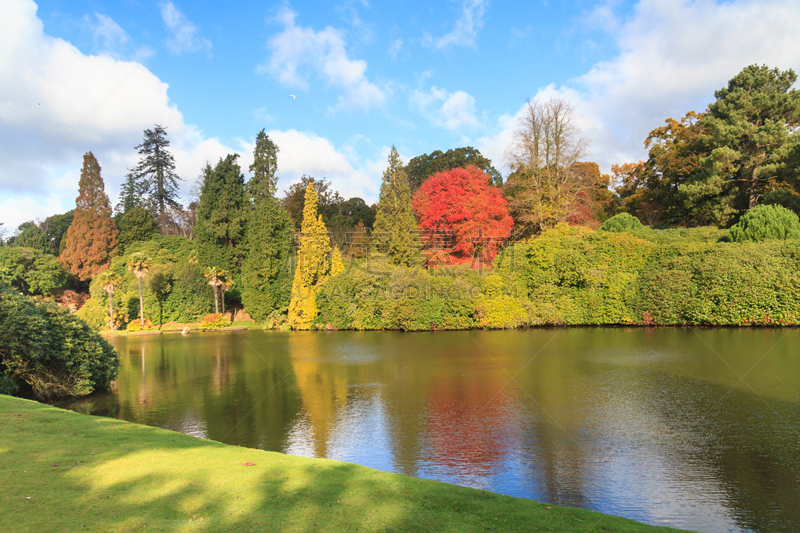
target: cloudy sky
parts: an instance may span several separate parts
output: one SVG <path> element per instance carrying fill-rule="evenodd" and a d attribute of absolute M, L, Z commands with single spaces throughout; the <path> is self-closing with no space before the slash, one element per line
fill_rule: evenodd
<path fill-rule="evenodd" d="M 395 145 L 404 160 L 424 153 L 470 145 L 480 149 L 504 172 L 504 154 L 526 98 L 566 97 L 577 107 L 584 132 L 591 140 L 592 158 L 607 172 L 612 164 L 643 159 L 643 138 L 666 119 L 705 108 L 717 90 L 745 66 L 755 63 L 800 71 L 800 3 L 795 0 L 710 0 L 570 1 L 409 0 L 377 3 L 364 0 L 231 3 L 191 0 L 127 0 L 119 2 L 0 0 L 0 219 L 11 232 L 19 223 L 74 208 L 83 153 L 92 150 L 101 164 L 107 192 L 115 204 L 126 169 L 135 165 L 143 130 L 156 123 L 166 126 L 186 195 L 204 163 L 236 151 L 247 170 L 256 133 L 263 128 L 279 146 L 280 193 L 303 174 L 330 179 L 343 196 L 375 201 L 390 145 Z"/>

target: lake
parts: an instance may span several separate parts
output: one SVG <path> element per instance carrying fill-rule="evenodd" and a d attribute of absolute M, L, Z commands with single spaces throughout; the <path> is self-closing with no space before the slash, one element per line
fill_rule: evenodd
<path fill-rule="evenodd" d="M 508 331 L 402 332 L 230 332 L 113 338 L 123 362 L 115 390 L 62 405 L 77 411 L 119 418 L 232 444 L 304 456 L 325 457 L 404 474 L 489 490 L 504 494 L 620 515 L 648 523 L 708 532 L 749 531 L 800 531 L 800 331 L 793 329 L 707 329 L 577 328 Z"/>

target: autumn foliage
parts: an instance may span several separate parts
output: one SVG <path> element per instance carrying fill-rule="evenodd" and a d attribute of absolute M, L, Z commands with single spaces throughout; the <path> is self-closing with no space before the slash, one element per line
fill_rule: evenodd
<path fill-rule="evenodd" d="M 104 184 L 101 174 L 101 168 L 91 151 L 84 155 L 83 166 L 79 183 L 79 195 L 76 200 L 74 219 L 67 232 L 65 248 L 59 258 L 65 268 L 82 281 L 89 280 L 101 270 L 117 254 L 118 229 L 111 215 L 111 208 L 109 200 L 104 190 Z"/>
<path fill-rule="evenodd" d="M 413 196 L 413 206 L 424 243 L 429 247 L 438 244 L 447 250 L 450 260 L 455 263 L 463 263 L 477 258 L 482 262 L 490 262 L 496 254 L 503 240 L 509 237 L 513 226 L 513 221 L 507 209 L 507 203 L 499 189 L 490 185 L 488 175 L 474 166 L 458 168 L 438 173 L 426 180 Z M 442 242 L 443 235 L 447 237 L 447 243 Z"/>

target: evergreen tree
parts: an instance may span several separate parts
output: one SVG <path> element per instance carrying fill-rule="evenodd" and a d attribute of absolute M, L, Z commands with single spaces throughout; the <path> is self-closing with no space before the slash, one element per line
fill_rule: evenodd
<path fill-rule="evenodd" d="M 750 65 L 730 80 L 727 87 L 715 92 L 716 101 L 709 105 L 708 111 L 701 121 L 705 131 L 701 138 L 712 150 L 704 161 L 708 173 L 701 182 L 684 186 L 682 191 L 693 198 L 715 194 L 729 198 L 730 213 L 734 214 L 755 206 L 771 184 L 780 177 L 792 152 L 800 142 L 800 137 L 796 131 L 800 121 L 800 92 L 792 88 L 798 76 L 790 69 L 784 72 L 764 66 Z"/>
<path fill-rule="evenodd" d="M 248 193 L 254 200 L 269 196 L 274 196 L 277 190 L 277 183 L 278 179 L 276 176 L 278 147 L 265 133 L 263 129 L 257 134 L 254 152 L 254 160 L 248 169 L 254 173 L 253 177 L 248 183 Z"/>
<path fill-rule="evenodd" d="M 111 208 L 109 200 L 104 191 L 104 184 L 101 174 L 101 168 L 91 151 L 84 155 L 84 160 L 79 183 L 79 195 L 76 200 L 74 219 L 67 232 L 65 247 L 60 256 L 61 263 L 81 281 L 89 280 L 116 255 L 118 230 L 114 221 L 111 217 Z"/>
<path fill-rule="evenodd" d="M 43 230 L 32 221 L 21 224 L 17 229 L 18 231 L 14 241 L 14 246 L 32 248 L 41 252 L 50 253 L 50 248 L 47 236 Z"/>
<path fill-rule="evenodd" d="M 304 205 L 304 212 L 296 268 L 293 283 L 288 318 L 289 324 L 296 329 L 310 329 L 318 312 L 316 305 L 316 295 L 321 285 L 329 274 L 330 266 L 328 258 L 331 250 L 330 241 L 321 215 L 318 215 L 318 199 L 313 183 L 309 183 L 307 187 Z"/>
<path fill-rule="evenodd" d="M 180 206 L 177 200 L 179 178 L 175 172 L 174 156 L 167 149 L 169 144 L 165 129 L 157 123 L 154 128 L 144 130 L 144 141 L 135 148 L 142 157 L 139 163 L 131 172 L 130 194 L 134 194 L 138 188 L 146 191 L 148 207 L 154 213 L 163 231 L 167 223 L 167 208 L 171 207 L 176 208 Z"/>
<path fill-rule="evenodd" d="M 145 200 L 147 192 L 147 186 L 145 182 L 142 178 L 138 178 L 132 170 L 126 176 L 126 178 L 121 187 L 119 199 L 115 209 L 117 215 L 125 215 L 131 210 L 138 207 L 145 208 Z"/>
<path fill-rule="evenodd" d="M 224 270 L 236 280 L 241 272 L 246 221 L 246 201 L 244 187 L 244 176 L 237 162 L 238 155 L 231 154 L 220 160 L 214 169 L 207 165 L 203 172 L 203 181 L 197 213 L 197 225 L 195 231 L 198 250 L 197 258 L 201 265 L 207 267 L 213 266 Z"/>
<path fill-rule="evenodd" d="M 278 148 L 262 130 L 257 136 L 254 154 L 254 162 L 249 168 L 255 174 L 246 187 L 251 206 L 248 212 L 245 241 L 247 251 L 242 266 L 242 303 L 253 318 L 259 321 L 265 320 L 272 311 L 288 305 L 281 293 L 281 275 L 289 252 L 291 225 L 288 213 L 274 196 L 277 189 L 277 158 Z"/>
<path fill-rule="evenodd" d="M 407 266 L 411 264 L 414 255 L 413 244 L 414 240 L 413 233 L 416 229 L 416 223 L 412 206 L 412 198 L 409 185 L 398 154 L 393 145 L 388 159 L 389 165 L 383 175 L 378 206 L 374 226 L 373 241 L 387 246 L 389 262 L 393 264 Z"/>
<path fill-rule="evenodd" d="M 47 218 L 40 227 L 47 235 L 50 247 L 49 253 L 57 256 L 61 253 L 63 246 L 64 238 L 69 227 L 74 219 L 74 209 L 63 214 L 53 215 Z"/>
<path fill-rule="evenodd" d="M 333 277 L 341 273 L 345 270 L 341 254 L 337 247 L 333 247 L 331 257 L 330 276 Z"/>
<path fill-rule="evenodd" d="M 264 321 L 272 311 L 286 306 L 289 302 L 281 301 L 277 285 L 290 250 L 291 223 L 287 212 L 274 197 L 256 199 L 255 207 L 249 213 L 246 234 L 246 245 L 247 251 L 242 268 L 242 303 L 250 315 L 257 321 Z"/>
<path fill-rule="evenodd" d="M 141 207 L 135 207 L 123 214 L 119 220 L 119 231 L 118 243 L 121 253 L 124 253 L 128 246 L 136 242 L 149 240 L 156 234 L 158 234 L 158 226 L 154 217 L 150 212 Z"/>

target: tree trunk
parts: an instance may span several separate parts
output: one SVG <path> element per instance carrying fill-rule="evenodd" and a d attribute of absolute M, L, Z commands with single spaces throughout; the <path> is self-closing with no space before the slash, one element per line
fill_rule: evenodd
<path fill-rule="evenodd" d="M 217 284 L 213 285 L 214 292 L 215 308 L 215 313 L 219 315 L 218 295 L 218 289 Z"/>
<path fill-rule="evenodd" d="M 756 206 L 760 195 L 757 194 L 758 176 L 758 168 L 754 168 L 752 172 L 750 183 L 749 198 L 749 208 L 752 208 Z"/>
<path fill-rule="evenodd" d="M 225 313 L 224 299 L 225 297 L 225 290 L 222 290 L 221 292 L 221 296 L 222 312 L 223 316 Z"/>
<path fill-rule="evenodd" d="M 143 306 L 143 292 L 142 277 L 138 277 L 139 298 L 140 300 L 140 318 L 142 330 L 144 330 Z"/>
<path fill-rule="evenodd" d="M 114 331 L 113 307 L 113 292 L 109 292 L 109 316 L 110 320 L 109 324 L 110 328 L 110 331 Z"/>

